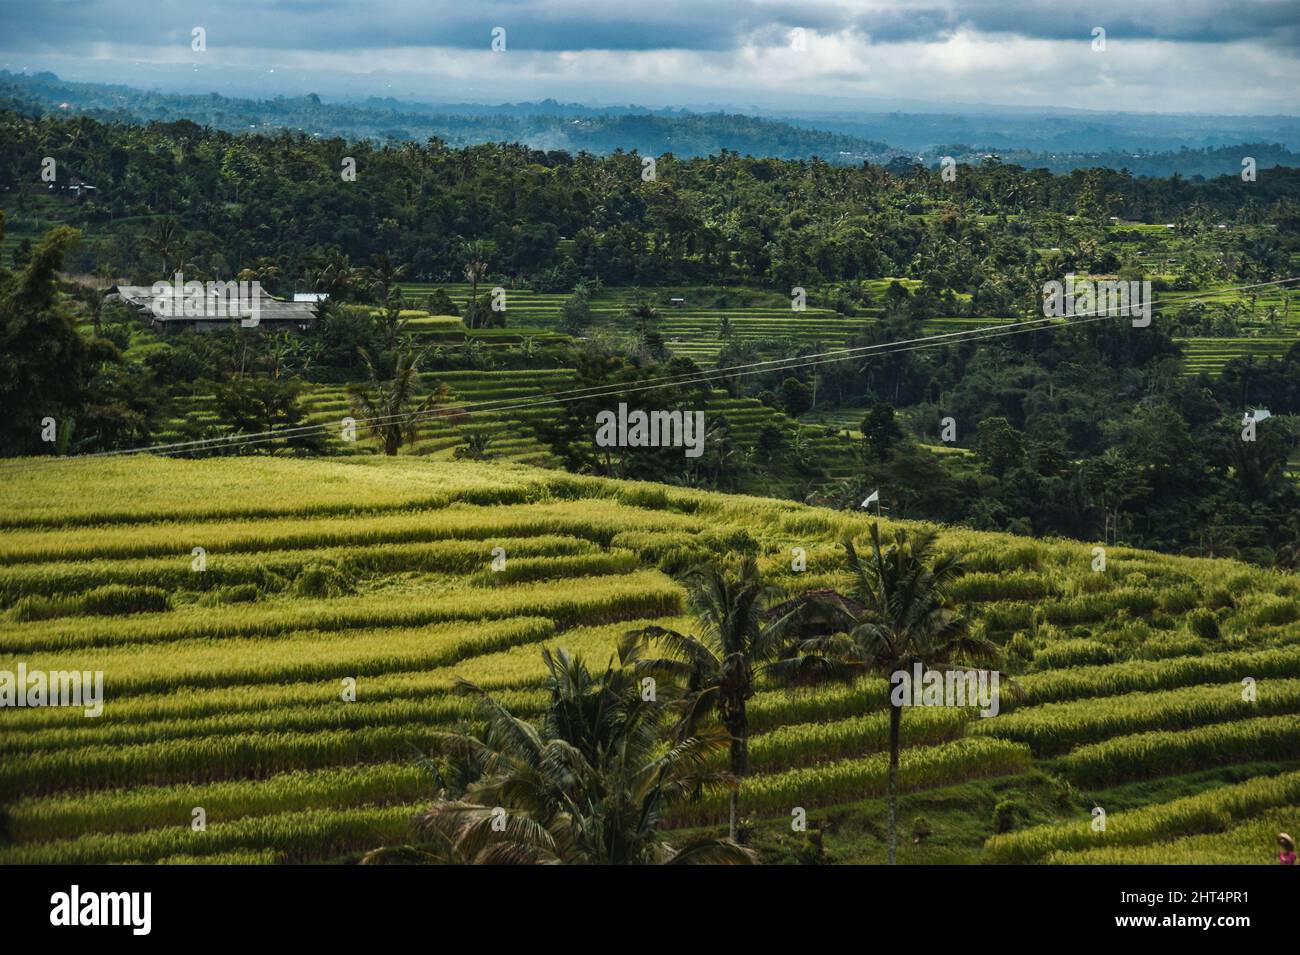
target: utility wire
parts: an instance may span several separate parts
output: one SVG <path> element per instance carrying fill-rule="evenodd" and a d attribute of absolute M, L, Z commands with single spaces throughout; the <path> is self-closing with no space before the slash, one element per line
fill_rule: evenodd
<path fill-rule="evenodd" d="M 842 348 L 809 355 L 762 361 L 673 376 L 658 376 L 625 385 L 610 384 L 550 392 L 528 399 L 489 399 L 419 412 L 352 419 L 354 425 L 375 427 L 398 420 L 416 422 L 459 414 L 471 410 L 490 412 L 520 410 L 587 399 L 622 395 L 676 386 L 705 383 L 720 379 L 817 366 L 854 358 L 903 353 L 971 341 L 981 341 L 1029 332 L 1065 328 L 1123 316 L 1097 311 L 1078 314 L 1066 319 L 1048 316 L 906 339 L 896 342 Z M 202 451 L 217 451 L 327 433 L 339 426 L 333 422 L 297 426 L 278 430 L 227 435 L 189 441 L 39 459 L 0 464 L 0 470 L 97 457 L 112 457 L 149 453 L 166 455 Z M 1215 290 L 1205 295 L 1224 294 L 1300 281 L 1300 276 Z M 1152 310 L 1183 303 L 1188 299 L 1153 302 Z"/>

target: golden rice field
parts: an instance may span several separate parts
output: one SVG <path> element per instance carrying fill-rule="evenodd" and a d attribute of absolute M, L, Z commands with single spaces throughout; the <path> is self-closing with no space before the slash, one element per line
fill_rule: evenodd
<path fill-rule="evenodd" d="M 603 666 L 622 632 L 647 623 L 690 628 L 679 573 L 704 559 L 754 553 L 767 576 L 789 594 L 842 583 L 838 540 L 866 528 L 867 517 L 787 502 L 585 477 L 520 464 L 361 456 L 329 459 L 224 458 L 192 461 L 139 457 L 7 465 L 0 492 L 0 669 L 103 671 L 105 704 L 99 718 L 72 707 L 0 707 L 0 863 L 326 862 L 409 839 L 409 820 L 435 789 L 418 758 L 429 735 L 472 716 L 458 679 L 489 687 L 520 714 L 539 713 L 544 704 L 542 646 L 565 647 Z M 1050 773 L 1078 796 L 1053 822 L 989 836 L 976 860 L 990 863 L 1269 862 L 1273 832 L 1300 826 L 1300 578 L 1235 563 L 1110 548 L 1105 572 L 1093 571 L 1093 544 L 944 529 L 942 547 L 965 556 L 969 571 L 953 592 L 982 631 L 1003 646 L 1019 692 L 1003 695 L 1000 715 L 982 719 L 973 710 L 918 708 L 903 713 L 903 791 L 941 794 L 975 780 L 1012 780 Z M 887 761 L 887 683 L 873 680 L 792 692 L 766 686 L 751 703 L 753 770 L 740 795 L 746 813 L 775 825 L 799 805 L 816 815 L 882 795 Z M 678 814 L 682 827 L 715 826 L 726 816 L 725 794 L 707 793 Z M 1170 783 L 1208 768 L 1236 766 L 1242 778 L 1166 799 Z M 1084 806 L 1118 800 L 1099 832 Z M 807 570 L 790 569 L 795 546 L 807 549 Z M 206 830 L 190 826 L 196 808 L 206 815 Z M 505 554 L 505 569 L 491 569 L 495 547 Z"/>

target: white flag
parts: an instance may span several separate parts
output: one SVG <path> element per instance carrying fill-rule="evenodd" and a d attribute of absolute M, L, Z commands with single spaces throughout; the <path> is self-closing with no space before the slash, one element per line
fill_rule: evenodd
<path fill-rule="evenodd" d="M 862 503 L 861 507 L 866 508 L 873 502 L 879 502 L 879 493 L 878 489 L 870 494 Z"/>

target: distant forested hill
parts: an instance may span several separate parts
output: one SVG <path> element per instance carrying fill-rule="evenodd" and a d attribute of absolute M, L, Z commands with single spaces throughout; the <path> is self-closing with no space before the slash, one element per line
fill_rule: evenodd
<path fill-rule="evenodd" d="M 1102 166 L 1144 177 L 1238 175 L 1243 157 L 1252 156 L 1260 169 L 1300 164 L 1300 120 L 1290 117 L 1212 117 L 1090 113 L 1066 110 L 1059 113 L 995 110 L 962 115 L 939 113 L 866 113 L 849 118 L 839 114 L 814 114 L 805 117 L 761 116 L 625 106 L 598 108 L 553 101 L 493 105 L 409 103 L 386 97 L 328 104 L 315 95 L 254 100 L 210 94 L 170 94 L 121 86 L 67 82 L 50 73 L 19 75 L 0 70 L 0 105 L 29 115 L 77 112 L 102 120 L 141 123 L 187 120 L 233 134 L 284 129 L 332 139 L 424 142 L 433 137 L 455 147 L 498 142 L 519 143 L 535 150 L 608 154 L 619 151 L 690 158 L 713 155 L 724 149 L 743 155 L 783 159 L 821 158 L 836 165 L 917 161 L 932 168 L 949 155 L 964 163 L 977 163 L 992 153 L 1008 163 L 1060 172 Z"/>
<path fill-rule="evenodd" d="M 1228 146 L 1197 148 L 1182 147 L 1172 151 L 1153 152 L 1149 150 L 1115 150 L 1041 153 L 1027 150 L 993 151 L 964 145 L 937 147 L 926 151 L 923 156 L 925 165 L 934 166 L 942 156 L 949 155 L 963 163 L 977 163 L 988 155 L 995 155 L 1003 162 L 1030 168 L 1044 168 L 1057 173 L 1078 169 L 1100 167 L 1127 171 L 1135 176 L 1163 178 L 1177 174 L 1185 178 L 1211 179 L 1220 176 L 1241 174 L 1243 158 L 1254 158 L 1257 169 L 1300 166 L 1300 155 L 1276 143 L 1254 142 Z"/>
<path fill-rule="evenodd" d="M 884 143 L 845 134 L 802 128 L 776 120 L 721 113 L 650 114 L 644 111 L 599 112 L 585 108 L 566 115 L 504 107 L 492 112 L 436 111 L 437 107 L 400 105 L 394 101 L 370 101 L 378 105 L 326 104 L 314 95 L 263 100 L 233 99 L 217 95 L 166 94 L 116 86 L 63 82 L 49 72 L 29 77 L 0 72 L 0 100 L 19 111 L 76 112 L 106 121 L 171 122 L 184 119 L 232 133 L 283 128 L 328 137 L 422 142 L 434 136 L 455 147 L 493 142 L 518 142 L 534 149 L 607 154 L 620 149 L 654 155 L 670 152 L 683 158 L 712 155 L 723 149 L 757 156 L 792 159 L 819 157 L 842 164 L 887 160 L 901 153 Z"/>

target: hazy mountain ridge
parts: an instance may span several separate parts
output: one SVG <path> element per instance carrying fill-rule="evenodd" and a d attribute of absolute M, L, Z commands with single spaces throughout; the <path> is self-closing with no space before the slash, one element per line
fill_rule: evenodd
<path fill-rule="evenodd" d="M 887 113 L 793 117 L 624 106 L 598 108 L 551 100 L 493 105 L 409 103 L 389 97 L 326 103 L 314 94 L 261 100 L 140 90 L 125 86 L 67 82 L 50 73 L 22 75 L 0 71 L 0 102 L 27 113 L 74 112 L 107 121 L 170 122 L 185 119 L 230 132 L 283 129 L 319 136 L 382 141 L 424 141 L 433 136 L 457 146 L 503 141 L 520 142 L 537 149 L 607 154 L 622 149 L 656 156 L 668 152 L 685 158 L 714 154 L 723 149 L 751 155 L 790 159 L 818 157 L 835 164 L 886 163 L 912 157 L 931 166 L 948 154 L 963 162 L 978 162 L 990 154 L 1027 167 L 1063 171 L 1101 165 L 1147 176 L 1210 176 L 1239 173 L 1243 156 L 1252 155 L 1260 168 L 1300 163 L 1300 120 L 1289 117 L 1171 117 L 1065 111 L 1062 115 Z"/>

